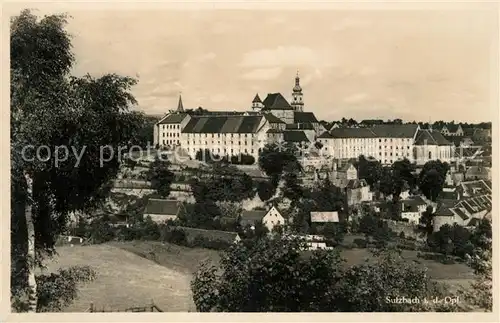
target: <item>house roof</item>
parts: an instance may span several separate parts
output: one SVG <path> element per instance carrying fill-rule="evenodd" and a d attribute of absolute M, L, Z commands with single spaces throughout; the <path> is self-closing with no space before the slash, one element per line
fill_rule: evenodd
<path fill-rule="evenodd" d="M 253 103 L 260 103 L 262 102 L 258 94 L 257 93 L 252 102 Z"/>
<path fill-rule="evenodd" d="M 315 116 L 314 113 L 310 112 L 294 112 L 294 123 L 317 123 L 319 122 Z"/>
<path fill-rule="evenodd" d="M 188 115 L 187 113 L 173 113 L 169 114 L 159 121 L 158 124 L 178 124 L 182 122 Z"/>
<path fill-rule="evenodd" d="M 460 183 L 460 186 L 466 196 L 471 196 L 489 194 L 491 194 L 491 187 L 487 185 L 486 181 L 480 180 L 475 180 L 477 181 L 472 181 L 464 182 Z"/>
<path fill-rule="evenodd" d="M 269 129 L 265 132 L 268 133 L 283 133 L 283 130 L 279 129 L 276 129 L 273 128 Z"/>
<path fill-rule="evenodd" d="M 348 163 L 345 163 L 340 167 L 337 169 L 337 172 L 345 172 L 352 166 L 354 165 L 350 162 L 346 162 Z"/>
<path fill-rule="evenodd" d="M 269 93 L 263 102 L 264 108 L 261 110 L 293 110 L 293 109 L 286 99 L 285 99 L 281 93 Z"/>
<path fill-rule="evenodd" d="M 452 143 L 456 146 L 458 147 L 459 146 L 467 139 L 471 141 L 472 143 L 472 139 L 470 137 L 466 136 L 444 136 L 443 134 L 443 136 L 448 142 Z"/>
<path fill-rule="evenodd" d="M 267 213 L 269 211 L 261 210 L 243 210 L 241 214 L 241 224 L 245 226 L 246 224 L 252 225 L 256 223 L 254 222 L 261 222 L 264 217 Z"/>
<path fill-rule="evenodd" d="M 487 167 L 477 166 L 470 166 L 466 171 L 466 175 L 469 176 L 486 176 L 489 174 L 489 170 Z"/>
<path fill-rule="evenodd" d="M 469 217 L 465 212 L 465 210 L 457 207 L 458 208 L 454 208 L 450 209 L 452 212 L 459 216 L 462 220 L 466 220 L 470 218 Z"/>
<path fill-rule="evenodd" d="M 286 142 L 293 142 L 297 143 L 304 142 L 309 142 L 309 141 L 306 135 L 303 131 L 299 130 L 288 130 L 283 132 L 284 138 L 282 139 Z"/>
<path fill-rule="evenodd" d="M 311 217 L 311 222 L 316 223 L 335 222 L 339 222 L 339 219 L 338 212 L 334 211 L 336 212 L 312 212 L 310 213 Z"/>
<path fill-rule="evenodd" d="M 422 129 L 417 132 L 414 145 L 437 145 L 441 146 L 446 145 L 451 145 L 451 143 L 438 131 L 431 131 L 426 129 Z"/>
<path fill-rule="evenodd" d="M 305 122 L 307 123 L 300 123 L 286 124 L 285 128 L 288 130 L 300 130 L 298 129 L 305 130 L 314 130 L 313 124 Z"/>
<path fill-rule="evenodd" d="M 332 134 L 328 131 L 323 132 L 319 137 L 318 135 L 318 139 L 330 139 L 334 138 Z"/>
<path fill-rule="evenodd" d="M 182 132 L 185 133 L 254 133 L 257 131 L 263 116 L 239 116 L 196 116 L 191 119 L 184 128 Z"/>
<path fill-rule="evenodd" d="M 176 229 L 184 231 L 188 239 L 193 239 L 199 236 L 209 239 L 215 240 L 219 240 L 224 241 L 229 243 L 233 243 L 239 234 L 235 232 L 222 231 L 218 230 L 207 230 L 195 228 L 185 227 L 179 227 L 179 226 L 174 228 Z"/>
<path fill-rule="evenodd" d="M 332 138 L 376 138 L 376 134 L 373 132 L 371 128 L 335 128 L 330 131 Z"/>
<path fill-rule="evenodd" d="M 148 214 L 171 215 L 177 215 L 182 204 L 178 201 L 173 200 L 155 199 L 149 199 L 144 211 L 144 214 Z"/>
<path fill-rule="evenodd" d="M 349 189 L 356 189 L 368 186 L 368 185 L 365 179 L 351 179 L 353 180 L 349 180 L 346 187 Z"/>
<path fill-rule="evenodd" d="M 378 137 L 387 138 L 413 138 L 419 126 L 415 124 L 406 124 L 404 125 L 376 125 L 372 127 L 373 131 Z"/>
<path fill-rule="evenodd" d="M 286 123 L 279 118 L 275 116 L 271 113 L 265 113 L 263 114 L 266 120 L 270 123 L 282 123 L 280 124 Z"/>
<path fill-rule="evenodd" d="M 453 133 L 457 132 L 458 129 L 460 125 L 456 124 L 448 124 L 447 127 L 448 131 Z"/>

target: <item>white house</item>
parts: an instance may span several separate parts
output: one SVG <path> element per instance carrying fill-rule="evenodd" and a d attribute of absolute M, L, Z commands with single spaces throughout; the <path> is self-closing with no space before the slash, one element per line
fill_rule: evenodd
<path fill-rule="evenodd" d="M 418 224 L 422 215 L 422 213 L 426 211 L 427 207 L 427 203 L 421 198 L 417 196 L 418 197 L 408 198 L 401 201 L 401 218 L 406 219 L 411 223 Z"/>
<path fill-rule="evenodd" d="M 241 217 L 241 225 L 244 226 L 248 225 L 253 226 L 255 225 L 255 222 L 262 222 L 270 232 L 278 225 L 285 225 L 285 219 L 280 211 L 274 206 L 267 211 L 263 210 L 243 210 Z"/>
<path fill-rule="evenodd" d="M 310 213 L 311 219 L 311 223 L 337 223 L 339 222 L 339 218 L 337 210 L 333 212 L 312 212 Z"/>

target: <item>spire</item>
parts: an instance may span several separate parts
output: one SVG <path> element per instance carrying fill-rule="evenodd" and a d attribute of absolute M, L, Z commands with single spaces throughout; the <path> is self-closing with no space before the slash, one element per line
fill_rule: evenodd
<path fill-rule="evenodd" d="M 182 100 L 181 93 L 183 92 L 180 92 L 179 97 L 177 112 L 184 112 L 184 110 Z"/>
<path fill-rule="evenodd" d="M 302 90 L 301 86 L 300 85 L 300 81 L 299 72 L 297 69 L 297 72 L 295 80 L 295 85 L 293 89 L 293 92 L 301 92 Z"/>
<path fill-rule="evenodd" d="M 257 103 L 258 101 L 258 103 L 262 102 L 258 94 L 258 92 L 255 97 L 252 102 L 253 103 Z"/>

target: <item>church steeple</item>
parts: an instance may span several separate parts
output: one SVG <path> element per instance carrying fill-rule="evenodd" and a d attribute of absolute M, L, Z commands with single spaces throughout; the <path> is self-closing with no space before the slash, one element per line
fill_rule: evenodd
<path fill-rule="evenodd" d="M 260 111 L 264 106 L 258 94 L 258 92 L 252 102 L 252 109 L 255 111 Z"/>
<path fill-rule="evenodd" d="M 295 86 L 293 87 L 292 96 L 292 100 L 291 105 L 294 109 L 296 111 L 303 111 L 303 105 L 304 107 L 302 89 L 300 85 L 300 80 L 299 73 L 298 70 L 296 75 L 295 82 Z"/>
<path fill-rule="evenodd" d="M 179 94 L 179 98 L 177 112 L 184 112 L 184 110 L 182 100 L 181 93 Z"/>

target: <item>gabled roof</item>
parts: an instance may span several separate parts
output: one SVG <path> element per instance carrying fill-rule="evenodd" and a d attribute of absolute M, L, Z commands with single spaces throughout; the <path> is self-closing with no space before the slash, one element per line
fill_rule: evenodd
<path fill-rule="evenodd" d="M 451 143 L 438 131 L 433 131 L 426 129 L 420 129 L 417 133 L 415 140 L 415 145 L 437 145 L 442 146 L 447 145 L 451 145 Z"/>
<path fill-rule="evenodd" d="M 460 217 L 464 221 L 470 218 L 465 212 L 466 212 L 465 209 L 463 209 L 456 207 L 458 208 L 454 208 L 450 209 L 451 211 Z"/>
<path fill-rule="evenodd" d="M 466 171 L 466 175 L 469 176 L 486 176 L 490 173 L 489 172 L 488 168 L 479 166 L 470 166 Z"/>
<path fill-rule="evenodd" d="M 323 132 L 319 137 L 318 135 L 318 139 L 332 139 L 334 138 L 332 134 L 328 131 Z"/>
<path fill-rule="evenodd" d="M 256 133 L 263 117 L 261 116 L 194 116 L 186 125 L 182 132 L 185 133 Z"/>
<path fill-rule="evenodd" d="M 177 215 L 180 209 L 181 205 L 179 201 L 172 200 L 156 199 L 149 199 L 143 214 L 147 214 L 170 215 Z"/>
<path fill-rule="evenodd" d="M 281 93 L 269 93 L 263 102 L 264 106 L 265 107 L 261 110 L 293 110 L 293 109 L 286 99 L 285 99 Z"/>
<path fill-rule="evenodd" d="M 283 133 L 283 130 L 271 128 L 272 129 L 269 129 L 265 132 L 268 133 Z"/>
<path fill-rule="evenodd" d="M 347 162 L 337 169 L 337 172 L 346 172 L 351 166 L 355 167 L 354 166 L 351 162 Z"/>
<path fill-rule="evenodd" d="M 458 131 L 458 128 L 461 126 L 458 124 L 448 124 L 447 127 L 448 131 L 452 133 L 454 133 Z"/>
<path fill-rule="evenodd" d="M 263 115 L 266 120 L 270 123 L 279 123 L 283 124 L 286 123 L 279 118 L 275 116 L 271 113 L 264 113 Z"/>
<path fill-rule="evenodd" d="M 245 226 L 249 224 L 250 225 L 254 225 L 256 221 L 257 222 L 261 222 L 264 217 L 267 213 L 269 211 L 261 210 L 243 210 L 241 214 L 241 225 Z"/>
<path fill-rule="evenodd" d="M 188 115 L 187 113 L 171 113 L 166 116 L 159 121 L 158 124 L 178 124 L 182 122 Z"/>
<path fill-rule="evenodd" d="M 314 223 L 320 223 L 335 222 L 339 222 L 339 218 L 337 210 L 333 212 L 312 212 L 310 213 L 311 217 L 311 222 Z"/>
<path fill-rule="evenodd" d="M 297 143 L 304 142 L 309 142 L 309 140 L 304 132 L 299 130 L 288 130 L 283 132 L 283 140 L 286 142 L 293 142 Z"/>
<path fill-rule="evenodd" d="M 314 113 L 310 112 L 294 112 L 294 123 L 317 123 L 319 122 L 315 116 Z"/>
<path fill-rule="evenodd" d="M 330 131 L 333 138 L 376 138 L 376 134 L 373 132 L 371 128 L 335 128 Z"/>

